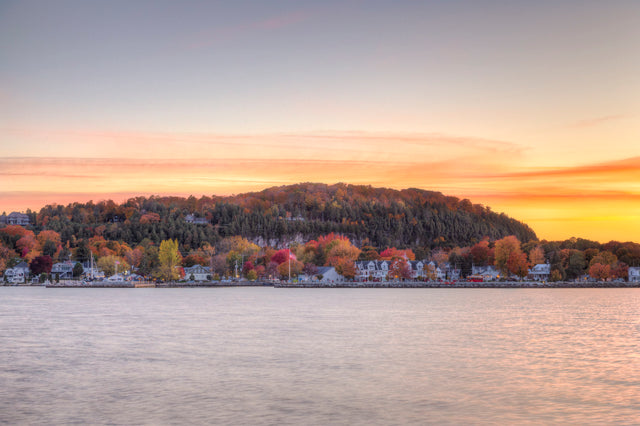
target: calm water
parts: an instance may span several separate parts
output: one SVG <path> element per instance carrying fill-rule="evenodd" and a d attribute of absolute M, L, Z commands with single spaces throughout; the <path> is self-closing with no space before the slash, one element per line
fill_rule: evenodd
<path fill-rule="evenodd" d="M 640 424 L 640 291 L 636 289 L 479 289 L 285 289 L 263 288 L 190 289 L 57 289 L 0 287 L 0 424 L 313 424 Z"/>

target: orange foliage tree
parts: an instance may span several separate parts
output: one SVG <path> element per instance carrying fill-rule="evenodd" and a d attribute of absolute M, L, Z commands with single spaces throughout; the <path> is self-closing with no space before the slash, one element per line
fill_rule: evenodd
<path fill-rule="evenodd" d="M 589 269 L 589 275 L 593 278 L 600 281 L 606 280 L 610 278 L 611 274 L 611 268 L 609 264 L 594 263 Z"/>
<path fill-rule="evenodd" d="M 388 274 L 391 279 L 398 279 L 396 278 L 405 279 L 412 279 L 412 274 L 411 267 L 408 262 L 408 261 L 403 258 L 396 258 L 390 266 Z"/>
<path fill-rule="evenodd" d="M 501 274 L 506 275 L 510 272 L 508 264 L 509 258 L 513 252 L 514 253 L 519 256 L 521 252 L 520 241 L 514 236 L 508 236 L 495 242 L 495 248 L 494 252 L 495 256 L 495 265 L 501 273 Z"/>

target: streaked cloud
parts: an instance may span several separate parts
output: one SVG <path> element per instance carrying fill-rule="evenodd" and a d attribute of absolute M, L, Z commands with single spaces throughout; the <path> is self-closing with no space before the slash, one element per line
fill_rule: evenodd
<path fill-rule="evenodd" d="M 587 128 L 596 126 L 605 123 L 625 118 L 625 115 L 619 114 L 615 115 L 609 115 L 598 117 L 581 120 L 573 123 L 572 127 L 579 128 Z"/>

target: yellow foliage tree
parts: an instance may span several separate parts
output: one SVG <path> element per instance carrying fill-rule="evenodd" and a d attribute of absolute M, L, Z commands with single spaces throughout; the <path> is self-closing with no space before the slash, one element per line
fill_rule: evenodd
<path fill-rule="evenodd" d="M 160 245 L 158 254 L 159 266 L 156 272 L 156 276 L 167 281 L 175 280 L 179 278 L 179 272 L 177 267 L 181 264 L 182 257 L 181 256 L 178 249 L 178 244 L 177 240 L 170 240 L 163 240 Z"/>

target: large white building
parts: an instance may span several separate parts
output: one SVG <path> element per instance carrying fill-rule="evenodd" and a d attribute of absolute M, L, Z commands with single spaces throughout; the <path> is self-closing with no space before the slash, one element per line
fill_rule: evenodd
<path fill-rule="evenodd" d="M 211 276 L 210 268 L 197 264 L 190 267 L 184 267 L 185 279 L 190 280 L 193 278 L 194 281 L 206 281 L 210 280 Z"/>
<path fill-rule="evenodd" d="M 528 279 L 536 281 L 548 281 L 550 277 L 551 271 L 551 265 L 547 263 L 543 264 L 536 264 L 533 268 L 529 269 Z"/>
<path fill-rule="evenodd" d="M 29 265 L 23 261 L 18 264 L 12 268 L 8 268 L 4 273 L 4 276 L 7 282 L 14 284 L 24 283 L 29 275 Z"/>
<path fill-rule="evenodd" d="M 628 281 L 631 282 L 640 282 L 640 267 L 629 267 L 628 270 Z"/>

